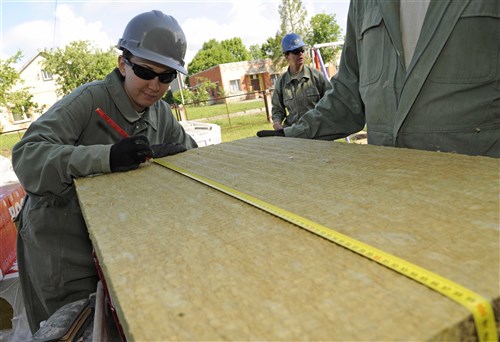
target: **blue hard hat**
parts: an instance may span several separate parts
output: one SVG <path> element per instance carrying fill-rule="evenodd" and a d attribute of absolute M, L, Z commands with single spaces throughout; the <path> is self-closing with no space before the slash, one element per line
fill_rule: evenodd
<path fill-rule="evenodd" d="M 283 37 L 282 42 L 281 40 L 282 52 L 284 53 L 295 50 L 299 48 L 303 47 L 306 45 L 298 34 L 294 33 L 289 33 Z"/>

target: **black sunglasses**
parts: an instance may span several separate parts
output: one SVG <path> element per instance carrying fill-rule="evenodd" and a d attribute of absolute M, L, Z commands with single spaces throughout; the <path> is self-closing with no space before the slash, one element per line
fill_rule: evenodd
<path fill-rule="evenodd" d="M 158 76 L 160 82 L 165 84 L 170 83 L 177 77 L 177 72 L 173 72 L 157 73 L 149 69 L 131 62 L 131 61 L 124 57 L 125 63 L 131 67 L 135 75 L 142 79 L 147 80 L 151 80 Z"/>
<path fill-rule="evenodd" d="M 305 52 L 303 48 L 300 48 L 290 51 L 287 52 L 295 55 L 300 55 L 298 54 L 303 53 Z"/>

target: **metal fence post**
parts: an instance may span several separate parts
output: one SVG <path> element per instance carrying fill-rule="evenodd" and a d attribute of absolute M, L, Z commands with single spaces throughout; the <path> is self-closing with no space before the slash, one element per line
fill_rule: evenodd
<path fill-rule="evenodd" d="M 263 95 L 266 113 L 268 122 L 272 122 L 272 117 L 271 108 L 272 108 L 270 92 L 268 95 L 269 89 L 265 89 L 267 90 L 262 91 Z"/>
<path fill-rule="evenodd" d="M 227 117 L 228 115 L 229 128 L 232 128 L 230 117 L 229 110 L 227 102 L 227 98 L 225 96 L 224 100 L 224 104 L 225 102 Z"/>

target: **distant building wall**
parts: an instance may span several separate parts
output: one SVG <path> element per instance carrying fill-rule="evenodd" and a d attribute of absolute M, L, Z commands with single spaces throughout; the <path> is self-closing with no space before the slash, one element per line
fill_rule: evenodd
<path fill-rule="evenodd" d="M 33 102 L 36 102 L 42 109 L 44 111 L 53 105 L 60 98 L 56 93 L 57 86 L 54 77 L 43 70 L 42 65 L 43 57 L 37 54 L 34 59 L 23 68 L 20 72 L 20 77 L 24 82 L 24 86 L 29 88 L 31 93 L 33 96 Z"/>
<path fill-rule="evenodd" d="M 194 87 L 201 82 L 201 78 L 205 78 L 218 85 L 219 93 L 226 96 L 230 96 L 229 101 L 243 100 L 248 98 L 247 93 L 262 91 L 273 87 L 273 79 L 276 79 L 280 72 L 274 70 L 273 62 L 269 59 L 260 59 L 262 60 L 246 61 L 221 64 L 195 74 L 190 76 L 190 86 Z"/>
<path fill-rule="evenodd" d="M 222 84 L 222 78 L 220 66 L 218 65 L 193 75 L 189 76 L 189 87 L 195 87 L 206 79 L 207 79 L 216 84 L 216 90 L 217 94 L 213 94 L 216 96 L 223 92 L 224 88 Z"/>

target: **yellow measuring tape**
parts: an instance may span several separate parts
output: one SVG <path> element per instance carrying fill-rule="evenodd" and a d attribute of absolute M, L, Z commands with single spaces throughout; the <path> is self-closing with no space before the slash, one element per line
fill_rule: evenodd
<path fill-rule="evenodd" d="M 414 280 L 438 292 L 464 306 L 472 313 L 479 341 L 498 341 L 494 313 L 490 304 L 484 297 L 456 283 L 430 271 L 343 234 L 303 217 L 293 213 L 227 186 L 164 161 L 155 159 L 154 162 L 224 193 L 285 220 L 291 223 L 337 244 L 374 261 Z"/>

